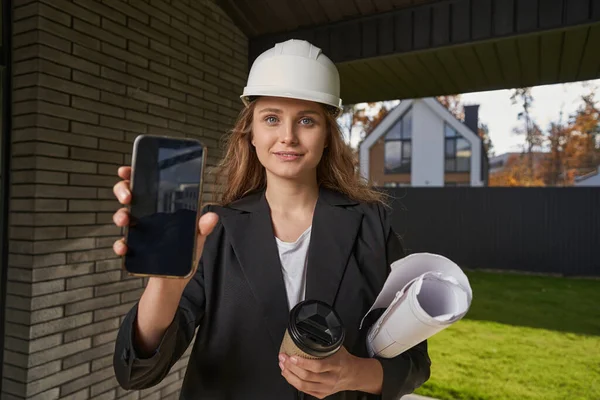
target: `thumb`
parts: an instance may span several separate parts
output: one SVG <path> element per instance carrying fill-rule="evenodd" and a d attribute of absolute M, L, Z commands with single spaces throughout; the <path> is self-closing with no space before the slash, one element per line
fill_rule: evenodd
<path fill-rule="evenodd" d="M 218 215 L 213 212 L 208 212 L 202 216 L 199 220 L 199 234 L 202 236 L 206 236 L 212 232 L 218 221 Z"/>

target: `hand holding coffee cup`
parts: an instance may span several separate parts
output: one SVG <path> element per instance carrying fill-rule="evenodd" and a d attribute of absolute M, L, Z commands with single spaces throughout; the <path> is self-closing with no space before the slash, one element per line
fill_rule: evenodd
<path fill-rule="evenodd" d="M 321 359 L 335 354 L 343 344 L 345 336 L 345 330 L 341 320 L 333 308 L 323 302 L 316 300 L 307 300 L 297 304 L 290 312 L 288 326 L 281 344 L 280 352 L 288 355 L 311 359 Z"/>

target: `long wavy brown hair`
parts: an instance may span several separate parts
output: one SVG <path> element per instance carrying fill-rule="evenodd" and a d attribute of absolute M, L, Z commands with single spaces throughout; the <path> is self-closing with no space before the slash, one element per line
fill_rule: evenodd
<path fill-rule="evenodd" d="M 217 169 L 217 181 L 222 181 L 214 199 L 221 204 L 226 205 L 243 197 L 252 192 L 266 188 L 266 172 L 259 160 L 254 148 L 251 143 L 253 115 L 256 103 L 255 101 L 241 111 L 233 128 L 225 138 L 225 153 Z M 321 186 L 343 193 L 353 200 L 361 202 L 380 202 L 385 204 L 386 195 L 369 186 L 361 177 L 359 173 L 357 160 L 349 146 L 344 142 L 340 128 L 335 118 L 326 107 L 322 105 L 326 116 L 327 142 L 328 144 L 317 167 L 317 183 Z"/>

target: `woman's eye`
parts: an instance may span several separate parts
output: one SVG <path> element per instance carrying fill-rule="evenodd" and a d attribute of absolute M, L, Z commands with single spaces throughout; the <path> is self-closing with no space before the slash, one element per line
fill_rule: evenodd
<path fill-rule="evenodd" d="M 269 124 L 275 124 L 277 122 L 277 118 L 273 116 L 270 116 L 265 119 L 265 121 Z"/>
<path fill-rule="evenodd" d="M 304 118 L 300 120 L 303 125 L 309 125 L 313 124 L 313 120 L 310 118 Z"/>

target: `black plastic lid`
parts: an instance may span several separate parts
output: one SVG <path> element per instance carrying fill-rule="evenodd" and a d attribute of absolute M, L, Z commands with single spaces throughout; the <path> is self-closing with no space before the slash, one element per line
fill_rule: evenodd
<path fill-rule="evenodd" d="M 288 330 L 291 337 L 295 344 L 304 352 L 317 357 L 326 356 L 334 352 L 342 345 L 345 335 L 345 330 L 339 315 L 327 304 L 321 301 L 315 300 L 306 300 L 299 303 L 291 310 Z"/>

